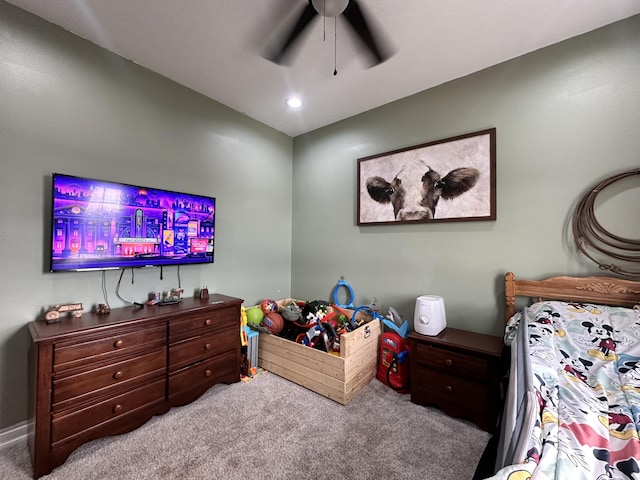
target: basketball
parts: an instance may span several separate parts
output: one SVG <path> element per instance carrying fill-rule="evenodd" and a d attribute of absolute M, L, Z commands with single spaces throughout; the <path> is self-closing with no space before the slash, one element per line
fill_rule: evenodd
<path fill-rule="evenodd" d="M 261 302 L 260 307 L 265 315 L 269 315 L 267 314 L 274 312 L 278 312 L 278 306 L 276 302 L 274 300 L 270 299 L 266 299 Z"/>
<path fill-rule="evenodd" d="M 247 309 L 246 310 L 247 323 L 249 326 L 254 325 L 260 325 L 263 321 L 264 314 L 260 307 L 252 307 Z"/>
<path fill-rule="evenodd" d="M 262 324 L 269 332 L 273 334 L 277 334 L 281 332 L 284 326 L 284 321 L 282 317 L 278 312 L 272 312 L 264 317 Z"/>

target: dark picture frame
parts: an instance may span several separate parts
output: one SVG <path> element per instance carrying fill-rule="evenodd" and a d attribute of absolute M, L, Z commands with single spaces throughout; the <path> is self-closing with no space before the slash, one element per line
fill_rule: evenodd
<path fill-rule="evenodd" d="M 465 221 L 496 221 L 496 128 L 491 128 L 366 157 L 358 159 L 358 171 L 357 226 L 376 225 Z"/>

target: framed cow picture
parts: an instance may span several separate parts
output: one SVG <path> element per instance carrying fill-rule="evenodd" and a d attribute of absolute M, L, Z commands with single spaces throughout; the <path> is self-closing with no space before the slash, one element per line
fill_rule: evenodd
<path fill-rule="evenodd" d="M 357 225 L 370 225 L 464 221 L 492 221 L 496 219 L 496 180 L 495 175 L 496 153 L 496 129 L 492 128 L 358 159 L 358 182 Z"/>

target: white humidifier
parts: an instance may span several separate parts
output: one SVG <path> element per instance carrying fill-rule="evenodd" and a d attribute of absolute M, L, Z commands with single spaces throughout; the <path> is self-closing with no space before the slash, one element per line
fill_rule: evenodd
<path fill-rule="evenodd" d="M 433 336 L 437 335 L 446 328 L 446 319 L 444 301 L 442 297 L 438 296 L 425 295 L 417 298 L 416 302 L 414 320 L 414 329 L 418 334 Z"/>

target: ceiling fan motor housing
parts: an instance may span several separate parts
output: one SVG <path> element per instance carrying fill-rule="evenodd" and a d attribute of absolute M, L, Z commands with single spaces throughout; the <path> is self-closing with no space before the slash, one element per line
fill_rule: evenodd
<path fill-rule="evenodd" d="M 372 61 L 370 66 L 375 66 L 387 60 L 392 54 L 388 45 L 380 33 L 372 29 L 366 15 L 360 5 L 358 0 L 308 0 L 305 7 L 301 9 L 297 19 L 283 36 L 280 44 L 269 53 L 266 58 L 271 61 L 278 64 L 286 64 L 288 56 L 305 32 L 318 16 L 335 18 L 339 15 L 343 16 L 350 32 L 354 34 L 356 38 L 360 40 Z"/>
<path fill-rule="evenodd" d="M 311 0 L 311 3 L 316 11 L 321 15 L 327 17 L 335 17 L 343 13 L 347 6 L 350 0 Z"/>

